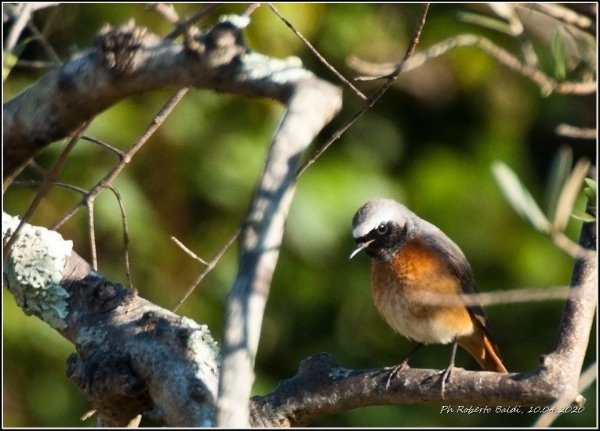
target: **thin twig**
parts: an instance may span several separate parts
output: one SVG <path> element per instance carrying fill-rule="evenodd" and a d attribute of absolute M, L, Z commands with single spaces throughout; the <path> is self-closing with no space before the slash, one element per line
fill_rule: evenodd
<path fill-rule="evenodd" d="M 585 16 L 577 13 L 576 12 L 561 5 L 546 3 L 522 3 L 521 7 L 530 8 L 541 12 L 556 19 L 561 21 L 566 24 L 575 26 L 585 30 L 594 29 L 594 24 L 592 20 Z"/>
<path fill-rule="evenodd" d="M 507 22 L 509 27 L 510 33 L 518 42 L 526 62 L 530 66 L 539 68 L 539 61 L 534 49 L 532 42 L 528 39 L 523 25 L 516 9 L 517 6 L 513 4 L 500 2 L 496 3 L 489 3 L 489 7 L 500 17 L 505 19 Z"/>
<path fill-rule="evenodd" d="M 165 104 L 151 122 L 143 133 L 123 156 L 119 163 L 106 175 L 84 196 L 80 202 L 76 205 L 50 228 L 56 230 L 62 226 L 67 221 L 84 205 L 88 199 L 93 199 L 100 191 L 109 186 L 142 147 L 162 124 L 185 95 L 190 88 L 184 87 L 176 92 Z"/>
<path fill-rule="evenodd" d="M 442 55 L 449 51 L 459 47 L 472 46 L 478 47 L 502 64 L 529 79 L 539 86 L 544 96 L 548 96 L 552 93 L 582 95 L 594 93 L 596 89 L 596 81 L 573 82 L 569 81 L 558 82 L 548 76 L 540 70 L 524 63 L 507 51 L 485 38 L 469 34 L 465 34 L 445 40 L 431 47 L 423 53 L 414 56 L 405 66 L 405 70 L 413 70 L 431 59 Z M 348 60 L 355 69 L 366 68 L 371 68 L 371 75 L 378 75 L 374 71 L 379 68 L 382 76 L 368 76 L 356 77 L 357 81 L 366 81 L 387 78 L 386 71 L 395 66 L 390 64 L 374 65 L 352 57 Z"/>
<path fill-rule="evenodd" d="M 186 246 L 178 239 L 174 236 L 170 236 L 171 240 L 183 250 L 189 256 L 193 259 L 203 264 L 204 265 L 208 265 L 208 263 L 197 255 Z"/>
<path fill-rule="evenodd" d="M 339 129 L 301 166 L 297 173 L 296 178 L 300 177 L 328 148 L 336 141 L 363 115 L 374 106 L 374 105 L 385 93 L 401 73 L 407 60 L 411 57 L 419 41 L 422 30 L 424 26 L 429 8 L 429 3 L 424 3 L 422 7 L 421 14 L 411 41 L 401 61 L 397 66 L 394 72 L 387 77 L 387 81 L 371 96 L 365 101 L 360 109 Z"/>
<path fill-rule="evenodd" d="M 247 7 L 242 13 L 241 15 L 244 16 L 248 17 L 254 13 L 261 5 L 261 3 L 250 3 Z"/>
<path fill-rule="evenodd" d="M 521 288 L 513 290 L 471 293 L 473 294 L 450 295 L 436 292 L 429 294 L 423 293 L 419 293 L 419 297 L 415 299 L 419 304 L 432 306 L 459 307 L 478 305 L 489 307 L 495 305 L 521 303 L 527 303 L 562 300 L 568 297 L 573 298 L 578 298 L 581 294 L 581 289 L 577 287 L 561 286 L 547 286 L 549 287 L 529 288 Z"/>
<path fill-rule="evenodd" d="M 63 188 L 80 193 L 80 194 L 85 195 L 87 192 L 87 190 L 77 186 L 71 184 L 55 181 L 53 181 L 51 186 Z M 12 183 L 16 186 L 38 186 L 43 182 L 39 180 L 17 180 Z"/>
<path fill-rule="evenodd" d="M 31 32 L 34 34 L 35 38 L 40 44 L 53 63 L 57 66 L 63 64 L 60 58 L 56 52 L 47 39 L 47 38 L 35 25 L 31 19 L 27 24 L 27 25 Z"/>
<path fill-rule="evenodd" d="M 556 128 L 556 133 L 559 135 L 572 138 L 583 139 L 596 139 L 597 135 L 597 129 L 586 128 L 582 128 L 573 126 L 566 124 L 561 124 Z"/>
<path fill-rule="evenodd" d="M 243 228 L 240 225 L 230 236 L 221 247 L 213 258 L 207 262 L 205 268 L 194 281 L 186 290 L 184 294 L 180 298 L 172 309 L 173 312 L 176 312 L 183 303 L 200 283 L 209 272 L 214 268 L 221 258 L 229 248 L 238 238 Z"/>
<path fill-rule="evenodd" d="M 15 6 L 15 13 L 16 19 L 11 28 L 5 40 L 5 51 L 10 52 L 14 49 L 20 36 L 27 24 L 31 16 L 33 9 L 33 3 L 22 3 Z"/>
<path fill-rule="evenodd" d="M 159 3 L 150 3 L 146 5 L 151 9 L 159 13 L 168 21 L 172 24 L 176 24 L 179 20 L 179 16 L 175 10 L 173 4 Z"/>
<path fill-rule="evenodd" d="M 580 376 L 578 385 L 578 389 L 580 393 L 584 392 L 591 384 L 597 380 L 597 362 L 592 363 Z"/>
<path fill-rule="evenodd" d="M 128 225 L 123 203 L 120 194 L 117 189 L 112 186 L 108 186 L 108 189 L 114 194 L 120 209 L 123 228 L 124 252 L 125 272 L 130 286 L 133 290 L 133 285 L 130 272 L 129 251 L 128 253 L 129 244 Z M 51 186 L 58 187 L 73 191 L 85 196 L 89 191 L 83 188 L 63 182 L 53 181 Z M 38 186 L 43 182 L 39 180 L 19 180 L 12 183 L 16 186 Z M 46 175 L 45 171 L 41 171 L 41 176 Z"/>
<path fill-rule="evenodd" d="M 123 231 L 123 246 L 124 260 L 126 277 L 129 283 L 130 288 L 133 289 L 134 288 L 131 275 L 129 255 L 129 231 L 127 219 L 123 202 L 120 194 L 117 189 L 112 186 L 107 187 L 112 191 L 116 199 L 120 209 L 122 221 Z"/>
<path fill-rule="evenodd" d="M 341 81 L 346 85 L 360 98 L 364 101 L 367 100 L 367 97 L 347 79 L 330 64 L 318 51 L 287 19 L 282 16 L 278 10 L 272 3 L 267 3 L 271 9 L 284 23 L 307 47 L 319 60 L 323 64 Z"/>
<path fill-rule="evenodd" d="M 591 255 L 596 253 L 593 251 L 587 250 L 579 245 L 578 243 L 573 241 L 567 236 L 562 232 L 557 231 L 555 232 L 550 232 L 549 235 L 554 244 L 560 249 L 575 259 L 580 258 L 584 258 Z"/>
<path fill-rule="evenodd" d="M 35 60 L 23 60 L 20 59 L 15 63 L 15 67 L 20 67 L 34 69 L 54 69 L 58 67 L 57 63 L 52 62 Z"/>
<path fill-rule="evenodd" d="M 173 39 L 185 32 L 187 28 L 195 22 L 203 18 L 223 5 L 219 3 L 209 3 L 197 12 L 184 19 L 178 23 L 176 28 L 164 37 L 166 39 Z"/>
<path fill-rule="evenodd" d="M 3 248 L 3 258 L 6 259 L 11 247 L 17 239 L 19 232 L 26 222 L 28 222 L 41 201 L 48 191 L 54 180 L 64 165 L 68 157 L 68 156 L 91 121 L 91 119 L 81 125 L 70 140 L 65 148 L 61 153 L 59 157 L 43 180 L 33 200 L 25 212 L 19 224 Z"/>
<path fill-rule="evenodd" d="M 115 154 L 121 159 L 123 159 L 124 155 L 123 151 L 115 147 L 96 138 L 89 136 L 85 135 L 81 137 L 81 139 L 96 144 L 109 151 L 114 153 Z"/>
<path fill-rule="evenodd" d="M 92 263 L 92 268 L 96 271 L 98 271 L 98 266 L 96 245 L 95 238 L 95 231 L 94 208 L 94 199 L 90 199 L 86 201 L 86 205 L 88 209 L 88 228 L 90 240 L 90 247 Z"/>

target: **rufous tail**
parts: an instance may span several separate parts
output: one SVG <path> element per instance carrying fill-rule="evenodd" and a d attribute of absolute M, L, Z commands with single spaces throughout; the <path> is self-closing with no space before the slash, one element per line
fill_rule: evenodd
<path fill-rule="evenodd" d="M 476 324 L 475 331 L 471 335 L 464 337 L 458 338 L 458 344 L 468 352 L 480 365 L 484 370 L 491 371 L 502 373 L 507 373 L 507 370 L 504 365 L 501 358 L 497 347 L 487 332 L 477 325 Z"/>

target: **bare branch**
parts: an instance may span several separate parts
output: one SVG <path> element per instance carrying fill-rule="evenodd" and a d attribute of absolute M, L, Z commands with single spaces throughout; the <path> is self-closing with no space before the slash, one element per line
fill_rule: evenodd
<path fill-rule="evenodd" d="M 45 176 L 34 198 L 28 207 L 19 225 L 15 230 L 12 236 L 5 241 L 3 247 L 3 258 L 6 259 L 11 247 L 15 241 L 19 232 L 23 226 L 31 217 L 37 208 L 39 204 L 49 189 L 53 181 L 56 177 L 66 161 L 67 157 L 78 141 L 80 137 L 89 124 L 86 121 L 70 140 L 50 170 Z"/>
<path fill-rule="evenodd" d="M 178 246 L 189 256 L 193 259 L 203 264 L 204 265 L 208 265 L 208 262 L 198 256 L 186 246 L 180 240 L 173 236 L 171 236 L 171 240 Z"/>
<path fill-rule="evenodd" d="M 88 201 L 93 201 L 98 194 L 104 189 L 110 186 L 113 181 L 122 171 L 137 153 L 163 123 L 187 92 L 189 88 L 184 88 L 177 91 L 165 104 L 154 118 L 151 123 L 142 134 L 130 148 L 127 152 L 123 153 L 118 164 L 97 183 L 82 199 L 82 200 L 69 211 L 51 228 L 57 230 L 76 213 L 81 206 L 86 205 Z"/>
<path fill-rule="evenodd" d="M 591 94 L 596 91 L 596 81 L 590 81 L 579 82 L 563 81 L 559 82 L 551 78 L 537 68 L 522 62 L 509 52 L 483 37 L 474 35 L 465 34 L 448 39 L 433 46 L 424 52 L 414 56 L 405 66 L 405 70 L 413 70 L 432 58 L 436 58 L 457 47 L 472 46 L 478 47 L 487 53 L 499 62 L 534 82 L 540 87 L 542 94 L 546 96 L 552 93 L 582 95 Z M 387 74 L 396 68 L 397 64 L 389 63 L 379 65 L 363 61 L 355 57 L 348 58 L 348 64 L 359 72 L 369 75 L 368 77 L 359 77 L 358 80 L 369 80 L 386 78 Z"/>
<path fill-rule="evenodd" d="M 277 8 L 271 3 L 268 4 L 271 9 L 284 23 L 293 33 L 301 39 L 301 40 L 307 47 L 319 60 L 323 64 L 343 83 L 351 89 L 360 99 L 365 100 L 368 98 L 348 80 L 330 64 L 302 34 L 285 18 L 281 14 Z"/>
<path fill-rule="evenodd" d="M 47 54 L 50 59 L 51 59 L 55 66 L 61 64 L 62 62 L 60 58 L 56 52 L 47 39 L 45 35 L 41 33 L 35 24 L 30 20 L 27 25 L 31 32 L 35 35 L 35 39 L 39 42 Z"/>
<path fill-rule="evenodd" d="M 544 3 L 525 3 L 520 6 L 540 11 L 569 25 L 573 25 L 582 29 L 590 31 L 594 31 L 595 29 L 593 21 L 587 17 L 567 8 L 564 6 L 558 4 Z"/>
<path fill-rule="evenodd" d="M 508 23 L 510 32 L 515 38 L 518 41 L 526 63 L 533 67 L 539 67 L 539 62 L 532 43 L 527 37 L 524 27 L 517 12 L 517 5 L 508 3 L 496 3 L 492 2 L 487 4 L 497 15 L 505 19 Z"/>
<path fill-rule="evenodd" d="M 556 133 L 562 136 L 581 139 L 596 139 L 597 133 L 596 129 L 585 128 L 581 128 L 565 124 L 561 124 L 556 128 Z"/>
<path fill-rule="evenodd" d="M 68 62 L 58 69 L 51 71 L 27 90 L 4 105 L 3 136 L 4 176 L 9 177 L 28 161 L 34 154 L 47 145 L 70 134 L 84 122 L 118 101 L 131 95 L 161 88 L 194 86 L 245 95 L 262 96 L 284 101 L 289 97 L 288 87 L 267 85 L 269 77 L 298 74 L 309 75 L 301 68 L 298 60 L 278 60 L 247 51 L 240 33 L 230 21 L 224 20 L 207 33 L 196 37 L 198 45 L 202 47 L 190 52 L 185 44 L 162 40 L 145 29 L 136 28 L 132 23 L 116 28 L 106 27 L 96 39 L 96 49 Z"/>
<path fill-rule="evenodd" d="M 581 374 L 578 386 L 580 393 L 586 390 L 588 386 L 592 384 L 597 378 L 597 362 L 595 362 L 589 366 L 586 371 Z M 532 426 L 538 428 L 543 427 L 549 427 L 554 421 L 560 417 L 560 414 L 556 414 L 556 410 L 548 409 L 548 411 L 540 416 Z M 581 403 L 576 401 L 577 405 L 581 405 Z M 557 406 L 560 403 L 556 403 Z"/>
<path fill-rule="evenodd" d="M 330 146 L 342 136 L 359 118 L 372 108 L 375 104 L 385 93 L 405 68 L 408 61 L 414 52 L 419 41 L 422 30 L 424 26 L 429 8 L 429 3 L 425 3 L 422 7 L 421 14 L 410 42 L 407 48 L 403 58 L 394 68 L 392 72 L 386 77 L 387 81 L 372 95 L 366 100 L 361 108 L 316 151 L 299 169 L 297 176 L 301 176 Z"/>
<path fill-rule="evenodd" d="M 265 168 L 241 234 L 241 249 L 238 273 L 228 297 L 224 335 L 221 374 L 219 385 L 218 426 L 243 427 L 248 425 L 248 402 L 254 377 L 253 370 L 264 308 L 268 297 L 271 278 L 277 261 L 286 218 L 295 190 L 296 171 L 302 154 L 318 133 L 341 107 L 341 94 L 338 88 L 318 79 L 298 79 L 293 78 L 284 84 L 290 88 L 290 97 L 287 111 L 277 131 L 270 148 Z"/>
<path fill-rule="evenodd" d="M 173 312 L 176 312 L 183 303 L 208 274 L 217 264 L 228 249 L 232 245 L 236 242 L 241 232 L 241 228 L 238 228 L 231 234 L 217 252 L 214 257 L 207 262 L 204 262 L 205 266 L 203 270 L 191 284 L 177 302 L 173 308 Z"/>
<path fill-rule="evenodd" d="M 117 155 L 121 161 L 124 157 L 124 152 L 115 147 L 111 145 L 93 137 L 84 135 L 80 139 L 85 140 L 95 144 Z"/>
<path fill-rule="evenodd" d="M 105 425 L 124 426 L 141 413 L 162 424 L 170 426 L 213 426 L 218 373 L 218 350 L 206 326 L 201 326 L 189 319 L 180 317 L 139 297 L 135 291 L 126 289 L 103 278 L 72 250 L 72 244 L 55 232 L 25 224 L 4 264 L 4 282 L 25 314 L 34 314 L 57 330 L 77 347 L 77 353 L 69 357 L 66 375 L 78 385 L 101 416 Z M 3 241 L 13 234 L 20 220 L 3 212 Z"/>
<path fill-rule="evenodd" d="M 18 9 L 14 13 L 16 19 L 7 35 L 5 43 L 5 50 L 8 52 L 12 51 L 16 45 L 18 39 L 25 28 L 30 18 L 33 11 L 34 3 L 23 3 L 14 7 Z"/>
<path fill-rule="evenodd" d="M 578 381 L 589 339 L 589 335 L 593 321 L 597 302 L 597 279 L 596 222 L 592 223 L 584 223 L 579 243 L 586 250 L 594 251 L 593 255 L 589 253 L 577 259 L 571 281 L 571 286 L 581 286 L 583 290 L 579 294 L 571 296 L 566 301 L 559 330 L 559 335 L 554 351 L 544 359 L 547 366 L 554 366 L 557 380 L 562 382 L 564 395 L 573 400 L 578 394 Z"/>
<path fill-rule="evenodd" d="M 448 404 L 510 406 L 517 400 L 520 406 L 548 404 L 554 400 L 553 386 L 544 378 L 542 372 L 505 374 L 481 371 L 468 371 L 458 368 L 453 371 L 451 383 L 447 385 L 442 397 L 439 370 L 419 369 L 407 369 L 391 380 L 389 389 L 385 389 L 390 369 L 352 370 L 341 367 L 330 354 L 318 354 L 303 360 L 298 373 L 293 377 L 284 381 L 269 395 L 253 397 L 251 408 L 251 425 L 259 427 L 287 427 L 306 426 L 324 417 L 347 410 L 376 405 L 393 405 L 423 403 L 441 403 Z"/>
<path fill-rule="evenodd" d="M 204 6 L 197 12 L 184 19 L 177 24 L 177 28 L 165 36 L 165 39 L 174 39 L 179 35 L 183 33 L 193 24 L 206 16 L 217 9 L 223 5 L 216 3 L 209 3 Z"/>
<path fill-rule="evenodd" d="M 175 10 L 173 4 L 159 3 L 148 3 L 148 8 L 155 11 L 161 15 L 169 22 L 172 24 L 176 24 L 179 20 L 179 16 Z"/>

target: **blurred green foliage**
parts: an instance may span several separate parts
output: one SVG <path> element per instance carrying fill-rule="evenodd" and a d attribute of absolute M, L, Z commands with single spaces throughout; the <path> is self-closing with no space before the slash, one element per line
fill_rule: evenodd
<path fill-rule="evenodd" d="M 400 76 L 398 83 L 300 178 L 268 302 L 256 366 L 255 394 L 273 391 L 279 380 L 293 376 L 304 356 L 329 351 L 347 368 L 374 368 L 397 364 L 412 345 L 387 327 L 371 303 L 368 258 L 347 259 L 353 245 L 349 224 L 356 208 L 375 195 L 396 198 L 439 227 L 459 244 L 471 262 L 481 292 L 569 284 L 574 261 L 514 213 L 492 176 L 491 164 L 498 160 L 510 166 L 540 203 L 554 156 L 561 146 L 571 146 L 575 160 L 583 156 L 596 160 L 594 143 L 557 136 L 553 131 L 561 123 L 593 128 L 596 116 L 595 95 L 584 97 L 553 95 L 543 98 L 535 84 L 501 65 L 476 48 L 459 48 L 436 60 L 428 75 L 420 69 Z M 202 257 L 211 257 L 244 217 L 262 167 L 269 141 L 284 109 L 272 102 L 204 91 L 192 91 L 114 184 L 121 193 L 128 218 L 133 284 L 144 297 L 169 309 L 202 269 L 168 238 L 175 236 Z M 88 407 L 81 394 L 64 376 L 65 359 L 75 348 L 32 316 L 25 317 L 5 290 L 3 294 L 4 426 L 93 426 L 94 420 L 78 420 Z M 280 4 L 276 6 L 345 77 L 357 75 L 345 65 L 350 54 L 372 62 L 397 61 L 403 56 L 420 11 L 419 4 L 311 4 Z M 103 23 L 120 24 L 131 18 L 161 35 L 172 29 L 165 20 L 142 4 L 63 4 L 37 12 L 33 19 L 61 58 L 88 47 Z M 558 301 L 488 306 L 490 321 L 509 371 L 532 371 L 555 342 L 562 306 Z M 536 415 L 440 415 L 440 405 L 416 405 L 363 408 L 321 420 L 321 426 L 530 426 Z M 128 98 L 97 116 L 88 133 L 121 149 L 130 146 L 171 93 L 171 89 Z M 246 34 L 250 48 L 273 57 L 298 56 L 310 70 L 331 81 L 333 76 L 265 5 L 254 13 Z M 417 52 L 462 32 L 484 35 L 519 56 L 517 43 L 509 36 L 461 18 L 461 14 L 491 14 L 484 4 L 433 4 Z M 209 326 L 217 340 L 221 337 L 225 296 L 236 273 L 236 247 L 231 248 L 179 312 Z M 112 193 L 104 192 L 96 202 L 96 224 L 100 272 L 125 284 L 121 216 Z M 90 188 L 115 162 L 115 157 L 91 143 L 79 142 L 59 180 Z M 78 194 L 55 188 L 45 199 L 31 222 L 49 226 L 78 201 Z M 547 71 L 576 79 L 560 60 L 571 53 L 557 32 L 545 45 L 535 44 L 541 56 L 555 59 Z M 82 211 L 60 231 L 83 257 L 90 258 L 86 214 Z M 15 66 L 4 83 L 4 101 L 11 99 L 44 73 Z M 558 418 L 555 426 L 594 426 L 596 414 L 595 384 L 584 392 L 588 402 L 585 413 Z M 31 187 L 13 186 L 4 194 L 4 210 L 21 215 L 35 193 Z M 447 366 L 449 346 L 429 346 L 416 355 L 412 366 L 441 368 Z M 343 112 L 323 131 L 315 145 L 319 145 L 361 105 L 353 93 L 346 91 Z M 36 161 L 48 168 L 64 146 L 57 142 L 41 152 Z M 227 4 L 199 24 L 208 28 L 220 13 L 240 13 L 245 5 Z M 40 44 L 28 43 L 20 59 L 47 59 Z M 176 4 L 181 16 L 197 11 L 199 4 Z M 581 223 L 572 219 L 566 231 L 576 242 Z M 476 370 L 476 364 L 461 351 L 457 365 Z M 584 368 L 595 361 L 596 344 L 592 336 Z M 359 84 L 363 92 L 372 93 L 379 83 Z M 433 97 L 421 97 L 418 90 L 433 88 Z M 581 212 L 586 201 L 580 196 L 575 207 Z M 36 178 L 26 171 L 22 178 Z"/>

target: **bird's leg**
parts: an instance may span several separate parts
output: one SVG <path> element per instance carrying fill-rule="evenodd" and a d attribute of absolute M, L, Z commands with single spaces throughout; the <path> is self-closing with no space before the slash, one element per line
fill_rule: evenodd
<path fill-rule="evenodd" d="M 446 383 L 450 381 L 452 371 L 454 367 L 456 353 L 458 344 L 456 336 L 453 343 L 450 361 L 449 365 L 441 374 L 441 390 L 442 398 L 444 398 L 445 387 Z"/>
<path fill-rule="evenodd" d="M 413 349 L 409 353 L 403 361 L 398 365 L 390 368 L 388 378 L 386 384 L 386 390 L 388 390 L 390 385 L 391 379 L 398 375 L 402 371 L 409 368 L 408 361 L 414 354 L 417 351 L 425 344 L 421 343 L 417 343 Z"/>

